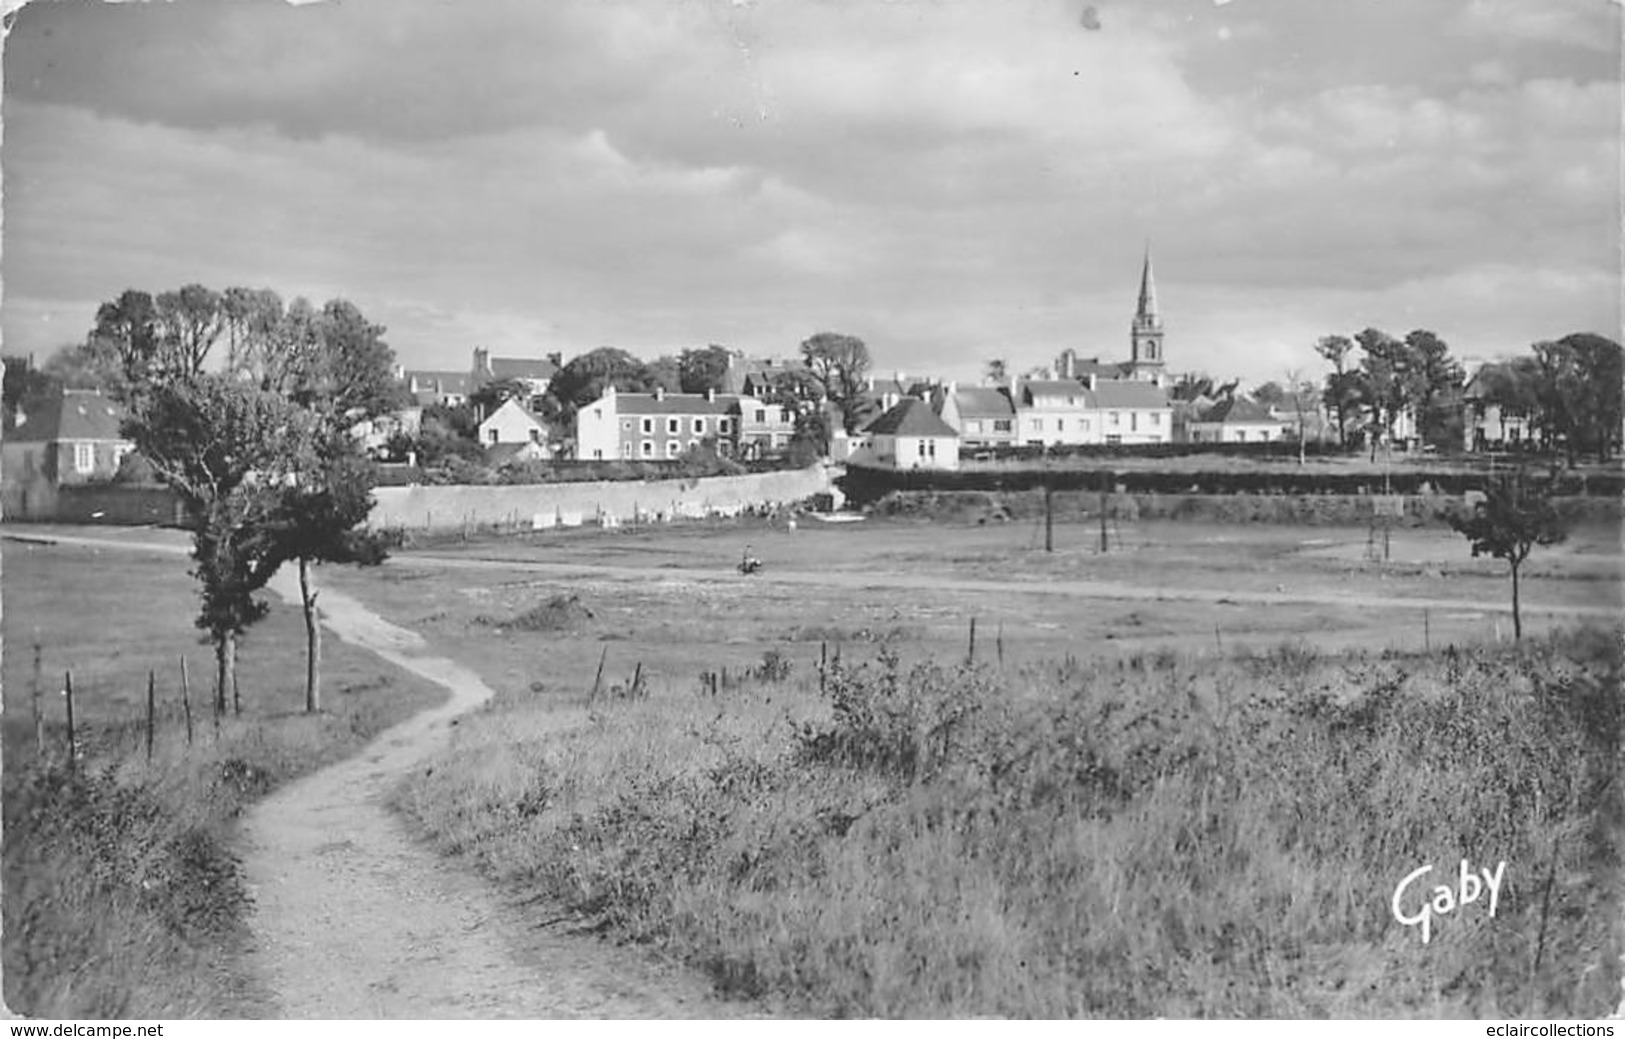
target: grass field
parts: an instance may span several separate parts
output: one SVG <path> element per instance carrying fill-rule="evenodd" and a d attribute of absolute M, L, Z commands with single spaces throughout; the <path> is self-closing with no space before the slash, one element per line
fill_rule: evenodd
<path fill-rule="evenodd" d="M 1366 561 L 1366 531 L 1144 525 L 1098 555 L 1092 527 L 1062 525 L 1051 555 L 1037 530 L 868 521 L 834 528 L 696 527 L 614 534 L 566 532 L 409 552 L 381 572 L 343 574 L 348 589 L 481 672 L 499 696 L 458 729 L 457 746 L 400 795 L 429 838 L 520 890 L 561 902 L 623 939 L 653 943 L 711 972 L 723 991 L 780 1002 L 791 1012 L 859 1016 L 1468 1016 L 1601 1015 L 1618 992 L 1619 958 L 1619 638 L 1606 627 L 1562 635 L 1577 620 L 1530 611 L 1525 645 L 1511 646 L 1504 573 L 1449 534 L 1397 532 L 1386 565 Z M 1496 918 L 1466 911 L 1440 921 L 1430 946 L 1390 918 L 1387 901 L 1400 876 L 1428 862 L 1449 873 L 1462 858 L 1508 862 L 1508 887 Z M 1595 529 L 1531 560 L 1526 603 L 1610 608 L 1620 594 L 1617 534 Z M 749 579 L 731 573 L 746 541 L 768 570 Z M 584 723 L 566 738 L 548 735 L 559 711 Z M 975 662 L 968 662 L 970 618 L 979 621 Z"/>
<path fill-rule="evenodd" d="M 259 1016 L 262 996 L 241 968 L 246 896 L 230 846 L 232 821 L 247 804 L 289 779 L 349 753 L 381 729 L 438 700 L 440 691 L 334 639 L 325 643 L 326 712 L 303 715 L 304 631 L 298 610 L 275 601 L 270 615 L 243 640 L 239 661 L 244 714 L 226 717 L 217 731 L 211 714 L 212 654 L 191 622 L 197 608 L 188 559 L 175 556 L 7 541 L 1 542 L 3 575 L 5 997 L 12 1011 L 43 1017 L 188 1017 Z M 82 760 L 75 774 L 66 770 L 64 682 L 72 671 Z M 145 757 L 145 703 L 148 670 L 156 672 L 159 707 L 152 762 Z M 195 742 L 188 748 L 180 699 L 179 659 L 189 659 Z M 38 689 L 46 754 L 37 753 L 33 715 Z"/>

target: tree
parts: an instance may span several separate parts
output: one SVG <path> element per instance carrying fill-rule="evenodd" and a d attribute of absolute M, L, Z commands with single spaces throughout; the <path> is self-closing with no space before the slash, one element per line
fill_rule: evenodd
<path fill-rule="evenodd" d="M 479 415 L 489 416 L 509 400 L 517 400 L 523 405 L 528 406 L 530 395 L 530 385 L 523 380 L 514 378 L 489 380 L 478 387 L 469 397 L 469 403 L 473 405 Z"/>
<path fill-rule="evenodd" d="M 316 562 L 378 565 L 396 540 L 387 534 L 361 529 L 374 504 L 372 492 L 376 477 L 372 464 L 357 453 L 351 440 L 340 431 L 331 430 L 317 442 L 315 464 L 298 473 L 291 484 L 284 488 L 270 525 L 279 557 L 297 560 L 302 609 L 307 636 L 305 711 L 312 714 L 321 710 L 321 632 L 317 609 L 318 594 L 311 565 Z"/>
<path fill-rule="evenodd" d="M 340 298 L 327 301 L 315 323 L 320 346 L 316 384 L 321 409 L 331 412 L 336 418 L 349 422 L 388 413 L 406 404 L 405 391 L 395 376 L 395 354 L 383 339 L 385 329 L 368 321 L 353 303 Z"/>
<path fill-rule="evenodd" d="M 1306 464 L 1306 402 L 1312 399 L 1317 390 L 1313 383 L 1304 380 L 1302 368 L 1290 368 L 1285 373 L 1287 389 L 1282 390 L 1280 403 L 1289 404 L 1294 414 L 1298 441 L 1298 461 L 1300 466 Z"/>
<path fill-rule="evenodd" d="M 175 291 L 162 293 L 155 299 L 154 312 L 160 345 L 159 354 L 163 368 L 170 374 L 185 378 L 202 372 L 209 353 L 225 329 L 226 319 L 220 294 L 198 284 L 190 284 Z"/>
<path fill-rule="evenodd" d="M 1449 346 L 1432 332 L 1418 329 L 1408 334 L 1404 340 L 1408 353 L 1407 360 L 1414 372 L 1418 432 L 1424 442 L 1439 445 L 1461 442 L 1459 396 L 1464 379 L 1464 373 L 1459 363 L 1449 355 Z"/>
<path fill-rule="evenodd" d="M 1367 328 L 1354 337 L 1364 352 L 1360 362 L 1360 385 L 1364 404 L 1370 414 L 1371 456 L 1374 462 L 1377 442 L 1390 436 L 1400 416 L 1408 409 L 1415 410 L 1421 394 L 1421 376 L 1413 352 L 1407 343 L 1374 328 Z"/>
<path fill-rule="evenodd" d="M 229 691 L 234 708 L 241 711 L 236 679 L 237 640 L 268 608 L 256 596 L 286 557 L 276 531 L 284 489 L 313 464 L 314 424 L 312 416 L 281 396 L 246 384 L 232 376 L 204 373 L 185 379 L 157 382 L 132 395 L 122 432 L 181 499 L 193 538 L 194 576 L 200 581 L 203 604 L 197 622 L 214 642 L 217 664 L 216 708 L 223 711 Z"/>
<path fill-rule="evenodd" d="M 1007 362 L 1003 359 L 992 359 L 987 362 L 984 371 L 983 381 L 994 386 L 1001 386 L 1008 383 L 1008 369 Z"/>
<path fill-rule="evenodd" d="M 1531 483 L 1521 470 L 1493 481 L 1471 516 L 1455 516 L 1449 520 L 1451 527 L 1469 540 L 1473 557 L 1487 555 L 1507 561 L 1510 569 L 1515 639 L 1522 639 L 1519 591 L 1519 570 L 1534 546 L 1555 544 L 1567 537 L 1567 525 L 1552 503 L 1552 485 Z"/>
<path fill-rule="evenodd" d="M 821 388 L 825 397 L 842 410 L 844 428 L 849 432 L 855 428 L 863 411 L 865 382 L 870 366 L 870 356 L 866 344 L 858 337 L 830 332 L 820 332 L 806 340 L 799 347 L 806 367 Z"/>
<path fill-rule="evenodd" d="M 566 415 L 573 415 L 574 411 L 600 397 L 610 385 L 623 392 L 649 392 L 656 384 L 644 363 L 626 351 L 607 347 L 602 347 L 575 357 L 554 375 L 549 391 Z"/>
<path fill-rule="evenodd" d="M 1315 351 L 1332 366 L 1333 370 L 1327 377 L 1322 400 L 1336 417 L 1340 447 L 1348 448 L 1347 417 L 1359 409 L 1359 381 L 1348 377 L 1347 360 L 1354 347 L 1353 341 L 1346 336 L 1331 335 L 1322 337 L 1315 345 Z"/>
<path fill-rule="evenodd" d="M 31 357 L 6 356 L 2 359 L 4 364 L 3 395 L 3 417 L 0 421 L 0 428 L 6 431 L 13 429 L 18 412 L 26 416 L 61 389 L 61 382 L 33 365 Z"/>
<path fill-rule="evenodd" d="M 94 370 L 104 382 L 101 388 L 122 401 L 133 389 L 146 383 L 160 363 L 160 332 L 155 304 L 150 294 L 132 289 L 124 291 L 116 300 L 101 304 L 83 353 L 83 367 Z"/>
<path fill-rule="evenodd" d="M 1546 443 L 1561 437 L 1570 466 L 1581 452 L 1592 452 L 1605 461 L 1620 440 L 1622 410 L 1621 403 L 1622 360 L 1620 344 L 1590 333 L 1575 333 L 1554 342 L 1540 342 L 1533 346 L 1534 362 L 1530 367 Z"/>
<path fill-rule="evenodd" d="M 678 358 L 670 355 L 662 355 L 646 365 L 646 370 L 651 383 L 669 393 L 681 392 L 680 362 Z"/>
<path fill-rule="evenodd" d="M 1278 406 L 1285 402 L 1287 392 L 1280 383 L 1273 380 L 1269 380 L 1254 388 L 1251 394 L 1252 400 L 1259 404 L 1269 407 Z"/>
<path fill-rule="evenodd" d="M 727 374 L 730 368 L 732 355 L 725 347 L 715 344 L 711 344 L 703 348 L 683 350 L 678 359 L 679 388 L 681 392 L 700 394 L 710 391 L 721 392 L 725 389 Z"/>

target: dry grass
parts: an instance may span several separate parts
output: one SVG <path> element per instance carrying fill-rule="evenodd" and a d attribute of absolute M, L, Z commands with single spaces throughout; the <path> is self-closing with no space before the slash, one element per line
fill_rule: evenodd
<path fill-rule="evenodd" d="M 1620 656 L 1617 637 L 1593 631 L 1510 648 L 1408 657 L 1325 658 L 1301 647 L 1219 663 L 1165 652 L 1109 666 L 903 665 L 890 653 L 826 674 L 751 681 L 718 698 L 700 686 L 598 705 L 586 727 L 552 739 L 527 726 L 535 705 L 503 703 L 461 728 L 458 747 L 404 792 L 401 802 L 441 844 L 517 887 L 554 897 L 624 940 L 652 943 L 710 971 L 722 991 L 780 1000 L 799 1013 L 845 1016 L 1494 1017 L 1601 1016 L 1618 991 L 1619 834 Z M 1429 946 L 1387 914 L 1397 879 L 1426 862 L 1450 872 L 1460 859 L 1509 865 L 1496 918 L 1477 905 L 1436 922 Z"/>
<path fill-rule="evenodd" d="M 41 1017 L 191 1017 L 262 1016 L 267 1005 L 243 969 L 247 896 L 231 846 L 231 821 L 253 801 L 285 781 L 352 752 L 373 734 L 438 699 L 440 691 L 332 638 L 324 646 L 328 709 L 318 716 L 302 715 L 304 631 L 297 609 L 280 605 L 244 640 L 240 661 L 245 712 L 215 727 L 209 710 L 210 656 L 190 622 L 197 605 L 185 558 L 4 543 L 5 828 L 4 832 L 5 996 L 11 1011 Z M 66 670 L 73 671 L 82 759 L 75 770 L 67 769 L 62 681 Z M 152 762 L 145 757 L 145 696 L 148 669 L 158 672 L 159 715 Z M 194 744 L 188 748 L 179 696 L 178 659 L 184 652 L 191 663 Z M 31 713 L 35 687 L 46 718 L 44 756 L 36 752 Z M 38 677 L 32 648 L 41 645 Z"/>

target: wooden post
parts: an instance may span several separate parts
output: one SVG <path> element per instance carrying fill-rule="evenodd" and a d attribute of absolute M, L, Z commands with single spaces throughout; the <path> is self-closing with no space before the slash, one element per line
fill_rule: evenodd
<path fill-rule="evenodd" d="M 66 699 L 67 738 L 69 754 L 69 767 L 74 768 L 78 755 L 78 748 L 76 736 L 74 698 L 71 670 L 65 673 L 64 695 Z"/>
<path fill-rule="evenodd" d="M 146 729 L 146 752 L 147 762 L 151 762 L 153 755 L 155 719 L 155 671 L 149 668 L 149 680 L 147 692 Z"/>
<path fill-rule="evenodd" d="M 997 658 L 999 666 L 1002 669 L 1004 665 L 1004 644 L 1002 630 L 1002 622 L 1000 622 L 996 637 L 996 646 Z"/>
<path fill-rule="evenodd" d="M 828 651 L 827 640 L 821 640 L 821 647 L 819 667 L 819 682 L 820 694 L 824 695 L 826 691 L 826 679 L 828 659 Z"/>
<path fill-rule="evenodd" d="M 1430 611 L 1424 608 L 1424 644 L 1425 652 L 1431 652 L 1430 625 Z"/>
<path fill-rule="evenodd" d="M 1047 553 L 1053 552 L 1053 488 L 1046 483 L 1044 490 L 1045 522 L 1045 549 Z"/>
<path fill-rule="evenodd" d="M 41 700 L 42 692 L 41 645 L 35 640 L 33 657 L 34 665 L 31 686 L 31 702 L 37 753 L 43 756 L 45 750 L 43 709 Z"/>
<path fill-rule="evenodd" d="M 642 667 L 641 660 L 636 663 L 634 674 L 631 685 L 628 691 L 628 696 L 635 696 L 641 684 Z"/>
<path fill-rule="evenodd" d="M 976 626 L 976 617 L 972 616 L 969 626 L 969 633 L 967 663 L 972 665 L 975 660 Z"/>
<path fill-rule="evenodd" d="M 1103 555 L 1109 551 L 1108 531 L 1109 484 L 1110 478 L 1109 474 L 1104 477 L 1100 497 L 1099 511 L 1100 515 L 1100 551 Z"/>
<path fill-rule="evenodd" d="M 192 714 L 189 697 L 189 682 L 186 658 L 182 654 L 180 661 L 181 686 L 183 710 L 185 718 L 187 739 L 187 746 L 192 747 L 194 734 Z"/>
<path fill-rule="evenodd" d="M 603 648 L 592 688 L 589 695 L 589 707 L 593 703 L 601 687 L 602 676 L 607 656 L 607 644 Z"/>

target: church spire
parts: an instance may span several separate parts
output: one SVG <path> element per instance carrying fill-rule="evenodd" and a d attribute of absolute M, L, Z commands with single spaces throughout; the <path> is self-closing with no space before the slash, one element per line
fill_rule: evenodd
<path fill-rule="evenodd" d="M 1153 326 L 1160 323 L 1157 305 L 1151 255 L 1148 242 L 1145 250 L 1140 290 L 1136 315 L 1137 322 Z"/>

